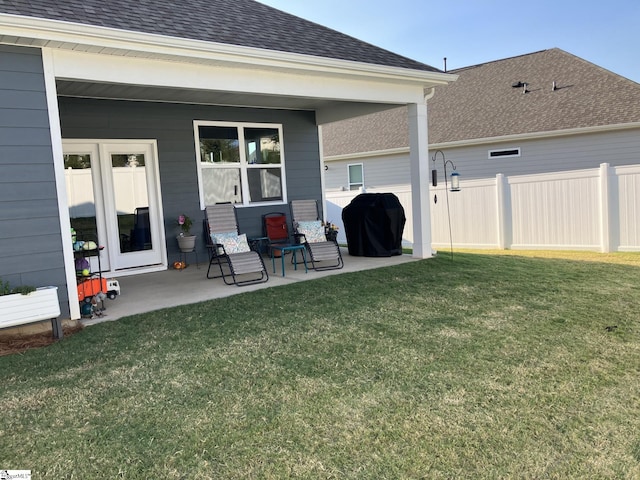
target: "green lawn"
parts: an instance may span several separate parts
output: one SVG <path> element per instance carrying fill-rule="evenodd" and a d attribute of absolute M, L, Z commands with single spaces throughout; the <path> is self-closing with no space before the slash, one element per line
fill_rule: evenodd
<path fill-rule="evenodd" d="M 35 478 L 215 479 L 346 478 L 379 479 L 442 478 L 640 478 L 640 254 L 597 255 L 576 253 L 570 259 L 464 253 L 456 252 L 452 263 L 446 251 L 435 259 L 359 273 L 340 275 L 132 317 L 91 327 L 52 346 L 0 359 L 0 469 L 31 469 Z"/>

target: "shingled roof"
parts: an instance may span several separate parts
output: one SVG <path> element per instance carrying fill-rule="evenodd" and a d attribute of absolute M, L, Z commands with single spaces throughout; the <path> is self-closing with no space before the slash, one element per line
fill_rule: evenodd
<path fill-rule="evenodd" d="M 401 107 L 363 116 L 351 118 L 347 120 L 323 125 L 322 130 L 323 153 L 326 157 L 383 151 L 399 148 L 407 148 L 409 144 L 409 130 L 407 108 Z"/>
<path fill-rule="evenodd" d="M 441 143 L 471 139 L 609 125 L 640 121 L 640 85 L 562 50 L 555 48 L 547 50 L 452 71 L 460 76 L 457 82 L 451 85 L 437 88 L 436 94 L 429 105 L 429 112 L 432 116 L 429 125 L 429 143 Z M 524 86 L 513 87 L 519 83 L 527 83 L 526 92 Z M 555 81 L 556 89 L 552 87 Z"/>
<path fill-rule="evenodd" d="M 401 56 L 325 27 L 252 0 L 190 0 L 182 2 L 167 0 L 0 0 L 0 13 L 76 23 L 181 38 L 264 49 L 417 70 L 439 72 L 436 68 Z"/>
<path fill-rule="evenodd" d="M 434 96 L 428 103 L 429 143 L 434 144 L 524 134 L 640 122 L 640 85 L 562 50 L 555 48 L 447 72 L 459 75 L 457 81 L 445 86 L 438 86 Z M 330 156 L 408 147 L 408 129 L 405 107 L 323 126 L 324 154 Z M 526 93 L 523 85 L 513 87 L 519 83 L 526 83 Z"/>

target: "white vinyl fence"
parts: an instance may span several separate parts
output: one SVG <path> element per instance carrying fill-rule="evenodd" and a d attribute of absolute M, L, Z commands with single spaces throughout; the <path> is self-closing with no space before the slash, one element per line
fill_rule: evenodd
<path fill-rule="evenodd" d="M 602 251 L 640 251 L 640 165 L 615 167 L 603 163 L 600 168 L 556 173 L 506 177 L 500 174 L 490 179 L 461 181 L 461 192 L 446 192 L 444 186 L 430 187 L 432 242 L 433 248 L 447 248 L 452 242 L 454 247 L 466 248 L 519 249 L 562 249 Z M 327 219 L 340 226 L 339 242 L 346 242 L 340 211 L 360 192 L 326 192 Z M 410 246 L 413 240 L 412 211 L 410 187 L 405 185 L 384 189 L 367 189 L 368 193 L 390 192 L 397 195 L 405 210 L 407 221 L 404 231 L 403 244 Z M 449 234 L 449 217 L 451 221 L 451 238 Z"/>
<path fill-rule="evenodd" d="M 112 167 L 112 179 L 118 214 L 132 214 L 137 207 L 148 207 L 148 198 L 146 176 L 146 167 L 139 166 L 134 168 L 126 167 Z M 96 201 L 94 195 L 93 177 L 91 169 L 65 169 L 65 178 L 68 202 L 71 218 L 86 217 L 96 217 Z"/>

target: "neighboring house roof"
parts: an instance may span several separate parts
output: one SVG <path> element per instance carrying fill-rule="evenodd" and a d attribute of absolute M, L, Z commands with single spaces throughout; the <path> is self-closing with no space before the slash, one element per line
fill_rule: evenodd
<path fill-rule="evenodd" d="M 0 0 L 0 13 L 76 23 L 144 33 L 256 48 L 403 68 L 435 72 L 441 72 L 435 68 L 388 51 L 322 26 L 252 0 L 191 0 L 183 2 L 167 0 Z"/>
<path fill-rule="evenodd" d="M 428 101 L 429 144 L 444 144 L 452 142 L 612 125 L 640 122 L 640 84 L 625 78 L 559 49 L 555 48 L 446 72 L 458 75 L 458 80 L 445 86 L 436 87 L 434 97 Z M 406 107 L 323 126 L 324 152 L 327 157 L 408 147 L 408 132 Z M 527 93 L 523 93 L 524 87 L 512 87 L 519 82 L 527 84 Z"/>
<path fill-rule="evenodd" d="M 401 107 L 372 114 L 352 118 L 338 122 L 323 124 L 322 131 L 323 153 L 325 157 L 363 153 L 387 151 L 399 148 L 409 148 L 409 130 L 407 108 Z"/>
<path fill-rule="evenodd" d="M 429 105 L 432 118 L 429 135 L 429 143 L 444 143 L 453 141 L 618 124 L 640 121 L 640 85 L 636 83 L 559 49 L 555 48 L 538 52 L 452 71 L 460 76 L 453 85 L 436 88 L 436 94 Z M 525 87 L 512 87 L 519 82 L 527 84 L 527 93 L 523 93 Z M 553 81 L 557 88 L 553 90 Z"/>

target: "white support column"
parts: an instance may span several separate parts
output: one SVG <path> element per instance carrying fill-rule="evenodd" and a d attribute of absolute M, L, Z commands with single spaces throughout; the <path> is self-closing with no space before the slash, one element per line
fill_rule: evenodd
<path fill-rule="evenodd" d="M 71 319 L 81 319 L 80 310 L 77 293 L 76 276 L 74 264 L 74 257 L 70 233 L 71 228 L 64 170 L 64 164 L 61 129 L 55 80 L 55 72 L 53 56 L 51 49 L 43 48 L 42 55 L 47 102 L 54 163 L 54 168 L 62 241 L 62 251 L 65 270 L 70 313 Z"/>
<path fill-rule="evenodd" d="M 432 256 L 431 239 L 431 223 L 429 185 L 430 174 L 429 163 L 428 140 L 427 105 L 423 104 L 410 104 L 408 108 L 409 124 L 411 189 L 413 216 L 413 258 L 428 258 Z"/>
<path fill-rule="evenodd" d="M 327 203 L 326 199 L 325 176 L 325 165 L 324 161 L 323 140 L 323 136 L 322 125 L 318 125 L 317 129 L 318 135 L 319 152 L 320 162 L 320 177 L 321 181 L 322 203 L 322 220 L 325 221 L 327 220 Z"/>

